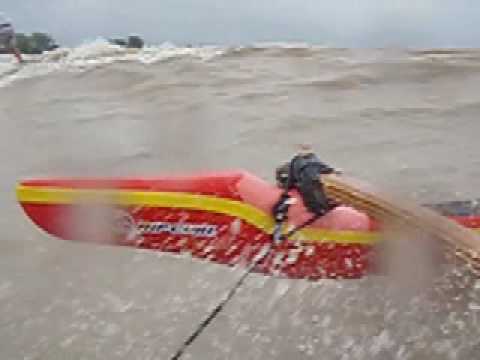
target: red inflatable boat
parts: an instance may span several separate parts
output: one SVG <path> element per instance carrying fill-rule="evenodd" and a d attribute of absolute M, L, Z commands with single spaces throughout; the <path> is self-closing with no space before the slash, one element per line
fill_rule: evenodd
<path fill-rule="evenodd" d="M 18 200 L 28 216 L 36 225 L 50 234 L 62 239 L 103 244 L 129 246 L 168 252 L 187 252 L 196 257 L 223 264 L 248 264 L 265 245 L 270 243 L 274 223 L 270 213 L 273 205 L 278 199 L 282 190 L 246 172 L 235 171 L 186 176 L 126 179 L 39 179 L 22 181 L 17 188 Z M 274 248 L 255 270 L 260 272 L 295 278 L 360 278 L 372 270 L 370 262 L 373 244 L 377 241 L 376 226 L 367 215 L 347 206 L 339 206 L 317 221 Z M 480 218 L 471 206 L 468 212 L 460 203 L 450 206 L 436 206 L 438 210 L 466 226 L 473 228 L 480 228 Z M 310 217 L 298 195 L 293 193 L 298 201 L 290 208 L 287 228 L 301 224 Z"/>

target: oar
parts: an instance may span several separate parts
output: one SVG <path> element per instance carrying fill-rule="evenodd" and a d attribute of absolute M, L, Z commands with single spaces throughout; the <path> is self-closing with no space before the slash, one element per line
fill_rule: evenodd
<path fill-rule="evenodd" d="M 383 222 L 402 224 L 411 228 L 416 228 L 444 241 L 458 258 L 466 262 L 472 272 L 476 275 L 480 276 L 480 238 L 472 231 L 430 209 L 418 205 L 410 200 L 389 194 L 361 181 L 349 177 L 334 175 L 324 175 L 322 179 L 327 194 L 337 201 L 354 207 Z"/>

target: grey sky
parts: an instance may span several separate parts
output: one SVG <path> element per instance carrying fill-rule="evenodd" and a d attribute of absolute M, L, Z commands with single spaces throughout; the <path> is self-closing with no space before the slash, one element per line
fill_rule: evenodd
<path fill-rule="evenodd" d="M 122 36 L 131 33 L 139 33 L 150 43 L 160 43 L 166 41 L 182 44 L 189 43 L 244 44 L 266 41 L 285 41 L 308 42 L 338 46 L 367 47 L 394 46 L 467 46 L 480 47 L 480 2 L 476 0 L 259 0 L 54 0 L 0 0 L 0 10 L 11 16 L 18 31 L 45 31 L 50 33 L 62 44 L 73 45 L 102 36 Z"/>

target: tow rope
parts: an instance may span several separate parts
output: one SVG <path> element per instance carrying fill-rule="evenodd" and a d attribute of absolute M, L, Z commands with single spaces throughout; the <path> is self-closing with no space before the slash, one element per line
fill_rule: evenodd
<path fill-rule="evenodd" d="M 188 348 L 202 333 L 207 327 L 219 314 L 233 297 L 251 273 L 263 260 L 269 256 L 274 246 L 280 244 L 286 237 L 282 237 L 282 232 L 283 226 L 287 218 L 288 210 L 291 203 L 291 198 L 286 198 L 276 207 L 275 222 L 275 226 L 272 235 L 272 241 L 265 246 L 255 257 L 252 262 L 232 287 L 210 313 L 197 327 L 191 335 L 186 339 L 182 345 L 170 359 L 171 360 L 179 360 Z"/>
<path fill-rule="evenodd" d="M 311 224 L 324 215 L 324 212 L 319 213 L 315 211 L 314 216 L 302 224 L 289 231 L 285 236 L 282 233 L 283 227 L 288 217 L 288 211 L 294 200 L 290 197 L 289 192 L 293 184 L 295 178 L 292 174 L 294 173 L 293 160 L 289 165 L 289 171 L 282 179 L 285 183 L 284 191 L 278 201 L 273 208 L 273 214 L 275 221 L 275 225 L 272 234 L 272 241 L 257 254 L 252 262 L 245 271 L 210 313 L 197 327 L 194 331 L 184 342 L 174 355 L 169 360 L 178 360 L 183 355 L 190 345 L 194 342 L 225 307 L 228 303 L 235 295 L 246 279 L 257 266 L 270 255 L 272 249 L 303 228 Z M 305 164 L 301 169 L 306 168 Z"/>

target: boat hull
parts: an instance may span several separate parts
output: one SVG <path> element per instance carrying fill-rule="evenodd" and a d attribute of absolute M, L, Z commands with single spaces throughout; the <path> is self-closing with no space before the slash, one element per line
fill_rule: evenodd
<path fill-rule="evenodd" d="M 280 190 L 248 173 L 242 172 L 227 172 L 202 175 L 145 179 L 81 179 L 29 180 L 21 182 L 17 188 L 18 199 L 26 214 L 39 228 L 60 239 L 106 245 L 123 246 L 177 253 L 188 253 L 195 257 L 218 263 L 232 265 L 247 264 L 271 242 L 271 235 L 274 224 L 269 210 L 280 194 Z M 351 208 L 340 206 L 322 219 L 275 247 L 255 270 L 265 274 L 304 279 L 338 278 L 357 279 L 375 271 L 374 251 L 378 236 L 374 222 L 365 215 Z M 301 224 L 309 215 L 295 192 L 291 194 L 298 200 L 289 213 L 289 227 Z M 464 217 L 459 217 L 459 221 L 465 221 Z"/>

